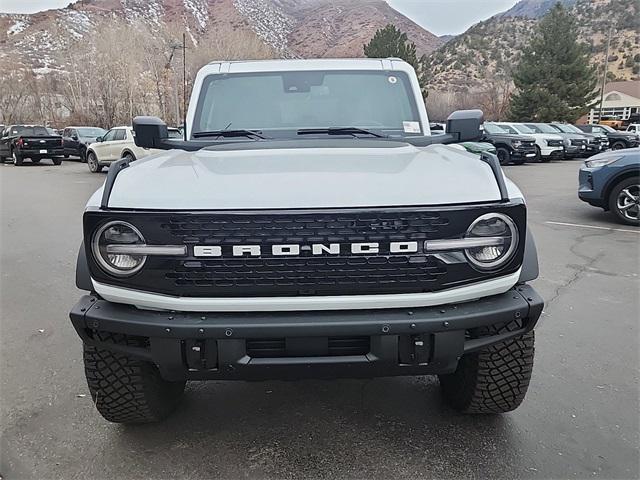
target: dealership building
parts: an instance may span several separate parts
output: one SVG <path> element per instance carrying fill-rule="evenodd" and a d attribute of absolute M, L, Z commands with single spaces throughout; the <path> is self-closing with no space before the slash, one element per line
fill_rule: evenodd
<path fill-rule="evenodd" d="M 606 83 L 603 104 L 602 117 L 617 117 L 623 120 L 628 120 L 632 114 L 640 114 L 640 81 L 622 81 Z M 599 119 L 600 107 L 600 102 L 598 97 L 598 102 L 592 108 L 586 118 L 582 118 L 588 123 L 597 123 Z"/>

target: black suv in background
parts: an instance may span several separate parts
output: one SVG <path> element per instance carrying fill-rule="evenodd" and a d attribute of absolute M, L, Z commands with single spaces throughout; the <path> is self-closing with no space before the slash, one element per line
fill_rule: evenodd
<path fill-rule="evenodd" d="M 609 148 L 609 141 L 607 136 L 603 134 L 589 133 L 583 131 L 571 124 L 557 123 L 550 123 L 551 126 L 561 132 L 568 134 L 577 134 L 582 136 L 586 141 L 586 150 L 584 153 L 585 156 L 591 156 L 606 150 Z"/>
<path fill-rule="evenodd" d="M 635 134 L 618 131 L 606 125 L 587 124 L 589 125 L 577 125 L 577 127 L 584 132 L 595 134 L 605 134 L 608 138 L 611 149 L 615 150 L 638 147 L 640 144 L 639 136 Z"/>
<path fill-rule="evenodd" d="M 532 160 L 536 158 L 535 138 L 510 133 L 506 130 L 497 125 L 490 123 L 485 123 L 482 141 L 488 142 L 492 144 L 496 147 L 497 155 L 501 165 L 506 165 L 510 163 L 519 164 L 523 164 L 528 160 Z"/>
<path fill-rule="evenodd" d="M 86 162 L 86 154 L 87 146 L 96 141 L 97 137 L 105 136 L 106 130 L 98 127 L 75 126 L 71 126 L 65 128 L 62 134 L 63 140 L 62 139 L 65 159 L 72 155 L 80 158 L 82 162 Z"/>

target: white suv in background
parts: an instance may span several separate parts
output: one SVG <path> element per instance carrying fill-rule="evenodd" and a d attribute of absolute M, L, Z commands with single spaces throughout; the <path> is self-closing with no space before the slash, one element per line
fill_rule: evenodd
<path fill-rule="evenodd" d="M 132 127 L 126 126 L 121 126 L 110 129 L 104 136 L 98 138 L 96 142 L 89 145 L 87 149 L 86 157 L 88 166 L 90 171 L 96 173 L 100 172 L 104 166 L 107 166 L 116 161 L 125 158 L 131 161 L 136 160 L 160 151 L 161 150 L 142 148 L 135 145 L 133 131 Z M 170 138 L 175 138 L 179 139 L 183 136 L 178 129 L 172 128 L 168 129 Z"/>
<path fill-rule="evenodd" d="M 564 156 L 564 139 L 559 135 L 547 133 L 538 133 L 525 125 L 520 123 L 498 122 L 493 122 L 497 125 L 506 130 L 511 134 L 526 135 L 535 139 L 535 143 L 537 155 L 536 158 L 538 161 L 547 162 L 552 159 L 562 159 Z"/>

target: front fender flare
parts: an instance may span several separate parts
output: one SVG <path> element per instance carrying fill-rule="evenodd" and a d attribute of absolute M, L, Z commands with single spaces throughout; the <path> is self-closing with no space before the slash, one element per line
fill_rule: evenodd
<path fill-rule="evenodd" d="M 80 246 L 77 259 L 76 272 L 76 285 L 78 289 L 89 291 L 93 291 L 93 285 L 92 283 L 88 265 L 85 248 L 84 241 L 83 241 Z"/>
<path fill-rule="evenodd" d="M 539 268 L 537 250 L 533 235 L 527 226 L 524 254 L 521 272 L 518 283 L 524 283 L 536 279 L 539 275 Z"/>

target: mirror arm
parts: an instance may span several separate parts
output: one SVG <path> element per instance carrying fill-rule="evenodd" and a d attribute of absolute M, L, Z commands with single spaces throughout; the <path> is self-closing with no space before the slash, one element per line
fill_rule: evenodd
<path fill-rule="evenodd" d="M 497 156 L 490 154 L 486 152 L 482 152 L 480 156 L 480 160 L 488 164 L 490 167 L 495 178 L 499 191 L 501 199 L 501 202 L 509 202 L 509 197 L 504 176 Z"/>

